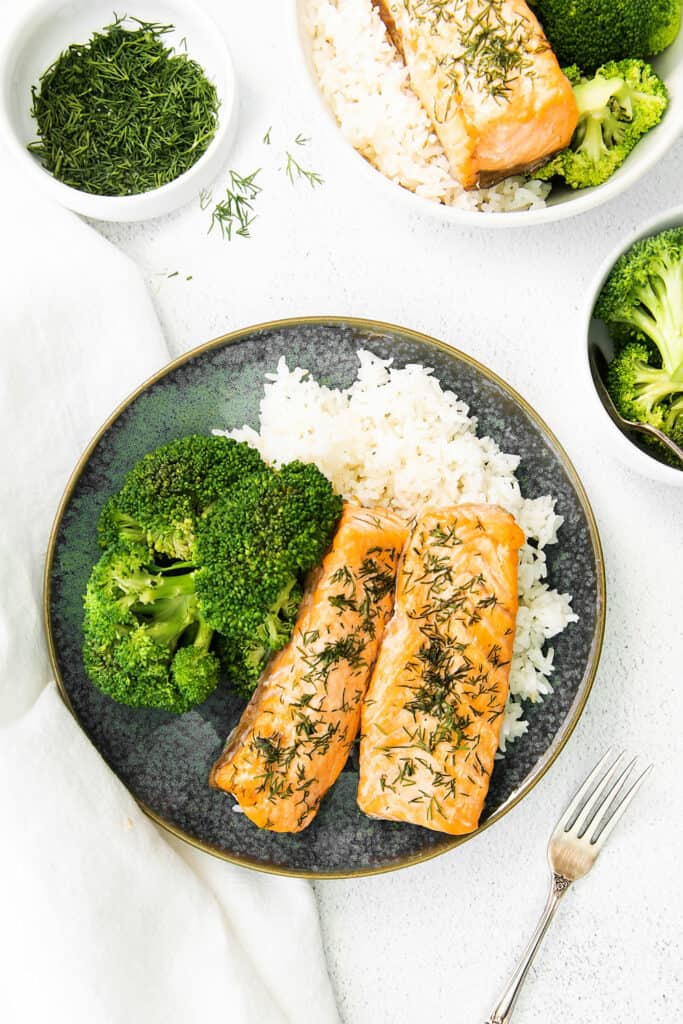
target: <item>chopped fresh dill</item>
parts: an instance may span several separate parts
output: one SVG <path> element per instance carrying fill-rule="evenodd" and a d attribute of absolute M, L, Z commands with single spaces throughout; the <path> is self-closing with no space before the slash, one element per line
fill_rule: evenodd
<path fill-rule="evenodd" d="M 167 45 L 163 37 L 172 31 L 174 26 L 142 21 L 135 18 L 116 17 L 115 22 L 94 33 L 86 43 L 75 43 L 67 47 L 41 76 L 37 87 L 32 86 L 32 115 L 36 122 L 38 138 L 27 147 L 55 177 L 66 184 L 89 194 L 120 196 L 143 193 L 173 181 L 196 163 L 211 142 L 217 127 L 219 102 L 215 88 L 198 63 Z"/>
<path fill-rule="evenodd" d="M 271 136 L 272 126 L 270 126 L 264 135 L 262 140 L 263 144 L 267 145 L 271 145 Z"/>
<path fill-rule="evenodd" d="M 533 74 L 530 44 L 533 33 L 533 23 L 523 15 L 510 19 L 504 0 L 480 0 L 464 3 L 457 0 L 404 0 L 405 9 L 416 22 L 428 24 L 431 34 L 438 34 L 442 25 L 451 24 L 458 28 L 459 44 L 449 53 L 437 59 L 436 64 L 448 80 L 448 87 L 434 108 L 435 119 L 442 123 L 451 116 L 455 97 L 466 89 L 478 88 L 497 100 L 507 100 L 514 84 L 524 73 Z M 533 52 L 541 52 L 545 47 L 540 43 Z"/>
<path fill-rule="evenodd" d="M 226 197 L 214 206 L 209 230 L 209 234 L 217 224 L 223 237 L 232 240 L 233 234 L 245 238 L 250 237 L 249 228 L 257 216 L 253 211 L 253 201 L 262 190 L 255 180 L 261 169 L 257 170 L 246 176 L 242 176 L 234 170 L 229 170 L 230 181 L 226 189 Z"/>
<path fill-rule="evenodd" d="M 305 146 L 310 143 L 311 139 L 302 133 L 298 133 L 294 141 L 297 145 L 301 146 Z"/>
<path fill-rule="evenodd" d="M 313 188 L 324 183 L 323 177 L 315 171 L 304 168 L 293 156 L 290 151 L 286 151 L 287 162 L 285 168 L 285 173 L 293 185 L 298 179 L 305 179 L 309 184 Z"/>
<path fill-rule="evenodd" d="M 200 209 L 203 210 L 207 209 L 211 202 L 213 197 L 213 193 L 211 189 L 206 188 L 199 191 L 199 201 Z"/>
<path fill-rule="evenodd" d="M 481 14 L 469 23 L 462 37 L 463 53 L 461 58 L 464 75 L 474 75 L 492 97 L 507 99 L 513 84 L 520 77 L 522 72 L 531 68 L 532 62 L 526 50 L 530 37 L 531 23 L 522 16 L 513 21 L 508 20 L 503 9 L 503 0 L 481 0 Z"/>

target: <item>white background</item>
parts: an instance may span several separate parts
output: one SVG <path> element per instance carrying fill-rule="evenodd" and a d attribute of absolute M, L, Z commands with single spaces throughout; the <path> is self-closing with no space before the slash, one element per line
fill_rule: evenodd
<path fill-rule="evenodd" d="M 575 1024 L 673 1024 L 682 1020 L 681 910 L 683 642 L 682 491 L 653 484 L 616 464 L 588 426 L 578 362 L 586 288 L 609 249 L 651 215 L 683 201 L 681 178 L 682 141 L 637 187 L 598 211 L 557 224 L 510 231 L 463 230 L 407 211 L 354 174 L 312 96 L 289 33 L 288 1 L 207 0 L 205 5 L 223 27 L 235 59 L 242 105 L 240 129 L 229 165 L 244 173 L 263 168 L 252 238 L 224 241 L 217 232 L 207 236 L 209 216 L 195 203 L 164 219 L 130 226 L 96 224 L 99 230 L 133 258 L 145 276 L 173 356 L 239 326 L 292 315 L 345 314 L 388 320 L 442 338 L 484 362 L 518 389 L 545 418 L 573 458 L 593 504 L 605 548 L 609 606 L 603 656 L 591 699 L 576 732 L 551 772 L 518 808 L 482 836 L 426 865 L 377 878 L 316 883 L 329 964 L 343 1019 L 349 1024 L 482 1024 L 539 914 L 546 892 L 545 843 L 558 813 L 583 775 L 609 742 L 655 760 L 657 769 L 593 874 L 569 893 L 528 981 L 515 1020 L 527 1024 L 571 1021 Z M 303 181 L 292 187 L 282 171 L 283 153 L 300 131 L 313 141 L 296 155 L 326 178 L 315 192 Z M 260 141 L 272 125 L 270 148 Z"/>

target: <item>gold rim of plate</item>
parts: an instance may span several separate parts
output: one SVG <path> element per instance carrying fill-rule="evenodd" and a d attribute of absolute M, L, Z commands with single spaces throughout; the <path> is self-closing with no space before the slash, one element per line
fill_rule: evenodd
<path fill-rule="evenodd" d="M 458 349 L 426 334 L 386 322 L 354 317 L 333 315 L 284 318 L 238 329 L 199 345 L 173 360 L 147 379 L 116 407 L 90 441 L 69 478 L 59 504 L 49 537 L 43 579 L 43 615 L 51 665 L 61 697 L 78 724 L 83 728 L 71 704 L 59 669 L 55 644 L 51 626 L 51 578 L 57 535 L 64 513 L 79 479 L 93 451 L 103 436 L 126 408 L 150 387 L 180 366 L 206 351 L 235 343 L 257 332 L 306 325 L 347 325 L 365 332 L 394 332 L 435 347 L 465 362 L 499 387 L 520 406 L 551 443 L 579 498 L 586 516 L 597 565 L 597 619 L 587 667 L 580 685 L 570 718 L 541 759 L 540 766 L 491 816 L 472 833 L 458 837 L 447 837 L 445 845 L 382 866 L 350 871 L 319 872 L 286 868 L 230 854 L 185 832 L 167 821 L 145 804 L 135 798 L 142 811 L 165 830 L 195 847 L 228 862 L 265 873 L 314 879 L 334 879 L 362 877 L 381 874 L 422 863 L 451 850 L 485 831 L 502 818 L 530 793 L 551 767 L 569 740 L 584 709 L 595 679 L 603 643 L 606 612 L 606 582 L 604 560 L 597 524 L 586 492 L 566 451 L 542 418 L 508 383 L 475 359 Z"/>

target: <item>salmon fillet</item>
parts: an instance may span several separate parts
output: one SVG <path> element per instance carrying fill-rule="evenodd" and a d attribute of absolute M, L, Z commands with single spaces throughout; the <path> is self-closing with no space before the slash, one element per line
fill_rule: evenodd
<path fill-rule="evenodd" d="M 446 154 L 453 173 L 465 189 L 492 184 L 512 174 L 532 170 L 569 144 L 578 120 L 578 111 L 571 84 L 562 72 L 539 23 L 524 0 L 373 0 L 387 27 L 387 31 L 402 56 L 408 70 L 412 86 L 424 106 Z"/>
<path fill-rule="evenodd" d="M 299 832 L 315 817 L 322 798 L 340 774 L 359 730 L 361 705 L 384 629 L 392 611 L 396 574 L 400 553 L 409 532 L 405 523 L 392 513 L 379 509 L 367 510 L 346 503 L 331 548 L 320 567 L 309 580 L 291 641 L 270 660 L 251 700 L 211 772 L 210 784 L 233 794 L 249 819 L 261 828 L 279 832 Z"/>
<path fill-rule="evenodd" d="M 422 511 L 407 544 L 398 577 L 395 610 L 385 634 L 362 710 L 358 806 L 370 816 L 411 823 L 455 835 L 470 833 L 477 827 L 490 782 L 508 690 L 508 678 L 516 622 L 518 550 L 525 538 L 511 515 L 497 506 L 474 504 Z"/>

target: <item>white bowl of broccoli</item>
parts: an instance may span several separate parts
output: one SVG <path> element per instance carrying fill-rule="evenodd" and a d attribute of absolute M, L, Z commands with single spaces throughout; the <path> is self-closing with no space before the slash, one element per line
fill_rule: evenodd
<path fill-rule="evenodd" d="M 608 410 L 607 401 L 595 383 L 594 374 L 600 372 L 614 408 L 625 419 L 656 427 L 683 448 L 683 207 L 677 207 L 649 221 L 611 253 L 602 266 L 589 293 L 585 315 L 587 343 L 581 353 L 581 371 L 586 382 L 593 421 L 617 457 L 631 468 L 661 482 L 683 486 L 683 464 L 657 440 L 635 432 L 620 429 Z"/>

